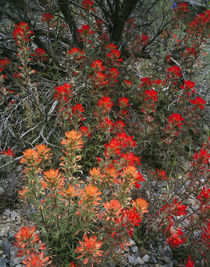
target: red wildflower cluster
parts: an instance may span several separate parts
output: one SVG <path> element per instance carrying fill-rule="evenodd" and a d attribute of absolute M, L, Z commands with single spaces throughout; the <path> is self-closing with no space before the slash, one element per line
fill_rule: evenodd
<path fill-rule="evenodd" d="M 175 78 L 180 77 L 182 76 L 180 67 L 176 66 L 171 66 L 173 67 L 169 67 L 166 71 L 168 72 L 167 76 L 171 79 L 173 80 Z"/>
<path fill-rule="evenodd" d="M 202 171 L 200 172 L 203 173 L 207 167 L 209 163 L 210 159 L 210 154 L 209 154 L 207 146 L 204 144 L 203 144 L 201 149 L 199 150 L 201 151 L 195 152 L 195 153 L 193 157 L 194 161 L 193 160 L 192 164 L 195 169 Z"/>
<path fill-rule="evenodd" d="M 84 136 L 86 136 L 90 138 L 91 137 L 91 133 L 90 128 L 91 127 L 81 126 L 78 131 Z"/>
<path fill-rule="evenodd" d="M 163 170 L 156 169 L 156 173 L 152 172 L 153 175 L 156 175 L 157 173 L 157 177 L 161 180 L 168 180 L 168 177 L 166 176 L 166 172 Z"/>
<path fill-rule="evenodd" d="M 84 120 L 84 116 L 82 114 L 84 111 L 84 109 L 82 105 L 77 103 L 76 104 L 75 106 L 72 106 L 71 111 L 71 115 L 70 115 L 74 121 L 76 120 L 77 122 L 80 121 Z"/>
<path fill-rule="evenodd" d="M 179 135 L 181 126 L 182 124 L 183 126 L 183 122 L 182 122 L 184 119 L 180 114 L 174 113 L 172 115 L 168 117 L 168 124 L 166 129 L 163 130 L 167 133 L 169 133 L 170 137 L 177 136 Z"/>
<path fill-rule="evenodd" d="M 90 9 L 94 11 L 93 7 L 92 7 L 94 3 L 94 0 L 84 0 L 82 3 L 83 8 L 88 9 L 86 10 Z"/>
<path fill-rule="evenodd" d="M 85 41 L 88 35 L 93 35 L 94 33 L 94 32 L 89 25 L 85 25 L 83 24 L 81 29 L 78 29 L 79 36 L 83 38 L 84 38 Z"/>
<path fill-rule="evenodd" d="M 47 23 L 49 25 L 51 22 L 52 24 L 52 20 L 54 19 L 54 16 L 52 14 L 46 13 L 42 15 L 41 21 Z"/>
<path fill-rule="evenodd" d="M 150 78 L 146 77 L 145 77 L 141 79 L 141 82 L 139 87 L 147 88 L 152 86 L 152 82 Z"/>
<path fill-rule="evenodd" d="M 186 264 L 186 267 L 194 267 L 194 264 L 193 260 L 192 260 L 190 255 L 188 255 L 188 260 Z"/>
<path fill-rule="evenodd" d="M 99 106 L 102 110 L 103 115 L 104 114 L 110 112 L 111 109 L 114 104 L 111 99 L 110 97 L 104 97 L 100 99 L 99 98 L 98 104 L 98 108 Z"/>
<path fill-rule="evenodd" d="M 31 31 L 29 26 L 28 23 L 22 22 L 18 23 L 20 24 L 15 24 L 15 29 L 13 33 L 13 37 L 17 44 L 17 45 L 21 45 L 22 41 L 24 43 L 30 41 L 30 38 L 33 33 L 33 31 Z"/>
<path fill-rule="evenodd" d="M 175 198 L 173 203 L 172 204 L 168 204 L 168 203 L 162 207 L 158 213 L 158 215 L 165 218 L 164 223 L 165 221 L 165 225 L 160 225 L 165 229 L 163 230 L 167 237 L 167 242 L 173 247 L 171 248 L 178 247 L 186 241 L 186 239 L 182 236 L 184 235 L 182 230 L 180 228 L 176 228 L 175 225 L 175 216 L 187 215 L 187 206 L 184 205 L 183 206 L 181 201 L 177 202 L 179 201 Z"/>
<path fill-rule="evenodd" d="M 195 107 L 194 106 L 193 110 L 196 109 L 204 109 L 204 104 L 206 104 L 206 102 L 203 98 L 196 96 L 197 97 L 193 100 L 190 100 L 190 101 Z"/>
<path fill-rule="evenodd" d="M 102 72 L 106 70 L 107 69 L 103 66 L 103 62 L 99 60 L 95 60 L 97 61 L 93 61 L 91 67 L 92 67 L 94 72 L 92 76 L 91 75 L 89 76 L 93 81 L 95 83 L 96 87 L 103 87 L 109 83 L 109 81 L 107 79 L 108 77 L 109 76 Z"/>
<path fill-rule="evenodd" d="M 133 234 L 134 226 L 139 226 L 141 222 L 141 218 L 139 212 L 136 211 L 136 208 L 130 209 L 125 208 L 125 209 L 122 210 L 122 215 L 121 220 L 122 226 L 126 228 L 129 236 L 132 238 Z M 117 223 L 117 220 L 116 221 Z"/>
<path fill-rule="evenodd" d="M 188 80 L 186 81 L 184 81 L 184 86 L 182 83 L 181 88 L 182 89 L 183 89 L 185 93 L 189 96 L 193 95 L 192 94 L 192 93 L 196 93 L 195 88 L 194 90 L 195 82 Z"/>
<path fill-rule="evenodd" d="M 136 146 L 136 142 L 133 140 L 133 136 L 126 136 L 128 135 L 124 132 L 120 133 L 119 133 L 107 144 L 105 144 L 106 150 L 105 154 L 107 158 L 108 157 L 111 156 L 113 153 L 119 155 L 121 154 L 121 150 L 127 147 L 134 147 Z"/>
<path fill-rule="evenodd" d="M 179 247 L 184 243 L 185 243 L 186 239 L 187 238 L 183 237 L 184 233 L 183 232 L 180 228 L 175 228 L 171 225 L 170 224 L 168 231 L 167 230 L 167 235 L 169 235 L 169 237 L 167 239 L 168 244 L 171 245 L 172 248 Z"/>
<path fill-rule="evenodd" d="M 209 210 L 210 206 L 210 188 L 207 188 L 204 186 L 200 193 L 197 197 L 197 200 L 198 198 L 201 204 L 201 209 L 202 211 L 206 210 L 204 209 Z"/>
<path fill-rule="evenodd" d="M 39 237 L 39 234 L 36 233 L 36 227 L 34 226 L 24 226 L 19 230 L 15 236 L 16 241 L 14 245 L 18 248 L 18 253 L 16 257 L 20 257 L 25 256 L 25 258 L 22 262 L 28 267 L 36 266 L 40 267 L 43 266 L 43 267 L 47 266 L 52 262 L 48 260 L 51 258 L 49 257 L 44 257 L 44 253 L 41 251 L 46 249 L 46 247 L 44 243 L 42 243 Z"/>
<path fill-rule="evenodd" d="M 69 102 L 72 98 L 71 97 L 72 95 L 71 84 L 70 84 L 64 83 L 66 84 L 56 87 L 55 88 L 56 92 L 54 96 L 54 98 L 62 102 L 69 103 Z"/>
<path fill-rule="evenodd" d="M 86 59 L 85 52 L 82 50 L 81 50 L 78 48 L 73 47 L 70 51 L 67 52 L 74 57 L 77 63 L 81 62 L 82 60 L 82 62 Z"/>
<path fill-rule="evenodd" d="M 188 13 L 188 6 L 187 4 L 183 2 L 184 3 L 180 3 L 174 11 L 175 11 L 177 17 L 181 19 L 183 19 L 185 13 Z"/>
<path fill-rule="evenodd" d="M 123 62 L 123 60 L 124 59 L 120 58 L 121 54 L 119 50 L 118 51 L 117 46 L 112 43 L 111 43 L 104 48 L 106 49 L 108 53 L 105 55 L 108 57 L 109 61 L 112 65 L 121 65 L 119 64 Z"/>
<path fill-rule="evenodd" d="M 1 67 L 5 67 L 10 64 L 11 60 L 9 60 L 6 58 L 5 58 L 1 60 L 0 59 L 0 63 Z"/>
<path fill-rule="evenodd" d="M 14 157 L 14 151 L 9 148 L 6 150 L 5 149 L 0 153 L 2 154 L 9 157 Z"/>
<path fill-rule="evenodd" d="M 190 36 L 191 34 L 194 40 L 195 37 L 201 37 L 202 39 L 202 35 L 206 32 L 204 31 L 208 31 L 210 20 L 210 10 L 206 10 L 205 13 L 202 13 L 195 17 L 191 23 L 189 23 L 189 25 L 187 29 L 187 32 Z"/>
<path fill-rule="evenodd" d="M 38 60 L 42 62 L 46 60 L 47 59 L 46 55 L 46 51 L 44 49 L 38 48 L 35 50 L 35 53 L 31 55 L 33 56 L 38 59 Z"/>
<path fill-rule="evenodd" d="M 101 258 L 103 254 L 103 251 L 99 249 L 102 247 L 102 241 L 97 241 L 97 237 L 96 236 L 92 236 L 88 238 L 86 234 L 85 233 L 83 237 L 84 241 L 85 242 L 79 241 L 80 246 L 78 246 L 75 250 L 75 252 L 80 254 L 77 258 L 77 259 L 81 259 L 82 257 L 82 260 L 85 265 L 90 261 L 92 263 L 92 267 L 94 262 L 99 263 L 101 262 Z"/>

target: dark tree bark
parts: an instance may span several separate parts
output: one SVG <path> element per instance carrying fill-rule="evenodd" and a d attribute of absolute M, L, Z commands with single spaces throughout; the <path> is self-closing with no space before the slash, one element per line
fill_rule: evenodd
<path fill-rule="evenodd" d="M 113 14 L 111 18 L 112 19 L 112 23 L 111 40 L 116 43 L 119 43 L 121 40 L 125 24 L 128 19 L 135 8 L 139 0 L 124 0 L 120 7 L 120 5 L 119 0 L 115 0 L 115 7 L 113 11 Z"/>
<path fill-rule="evenodd" d="M 60 10 L 62 13 L 65 19 L 65 21 L 68 25 L 73 37 L 74 42 L 78 47 L 82 49 L 83 48 L 83 44 L 78 38 L 78 34 L 77 30 L 78 30 L 76 23 L 73 16 L 71 12 L 70 6 L 68 4 L 68 0 L 57 0 L 57 5 L 59 6 Z"/>

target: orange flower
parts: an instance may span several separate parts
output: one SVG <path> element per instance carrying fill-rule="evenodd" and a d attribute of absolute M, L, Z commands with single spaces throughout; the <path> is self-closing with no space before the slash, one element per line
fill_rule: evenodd
<path fill-rule="evenodd" d="M 85 188 L 85 191 L 82 190 L 81 193 L 81 199 L 78 204 L 83 204 L 84 206 L 95 205 L 97 206 L 99 203 L 97 202 L 101 200 L 102 199 L 98 196 L 102 194 L 101 193 L 96 186 L 91 185 L 87 185 Z"/>
<path fill-rule="evenodd" d="M 19 190 L 18 194 L 19 194 L 20 199 L 26 198 L 27 192 L 28 194 L 29 188 L 26 186 L 25 185 L 23 190 Z"/>
<path fill-rule="evenodd" d="M 45 145 L 46 144 L 42 144 L 40 145 L 36 145 L 36 150 L 38 154 L 41 159 L 42 160 L 46 160 L 51 158 L 52 153 L 49 153 L 50 150 L 52 150 Z"/>
<path fill-rule="evenodd" d="M 132 202 L 133 206 L 137 209 L 136 210 L 142 214 L 144 213 L 148 213 L 148 209 L 147 209 L 149 204 L 143 199 L 139 198 L 137 199 L 136 200 Z"/>
<path fill-rule="evenodd" d="M 113 199 L 109 202 L 107 202 L 103 204 L 105 209 L 111 214 L 112 214 L 112 218 L 113 217 L 119 216 L 119 215 L 121 212 L 122 207 L 120 202 L 118 201 L 120 200 Z M 108 220 L 111 217 L 107 217 Z"/>
<path fill-rule="evenodd" d="M 23 152 L 24 156 L 25 157 L 21 158 L 20 163 L 23 164 L 32 164 L 34 166 L 38 165 L 41 161 L 41 158 L 40 160 L 39 155 L 36 150 L 32 149 L 27 149 L 27 150 Z"/>
<path fill-rule="evenodd" d="M 90 175 L 94 177 L 96 177 L 100 175 L 100 168 L 99 167 L 97 168 L 94 167 L 93 169 L 90 169 Z"/>
<path fill-rule="evenodd" d="M 26 265 L 26 267 L 41 267 L 50 266 L 48 265 L 52 262 L 48 260 L 51 258 L 49 256 L 45 257 L 44 258 L 44 253 L 42 252 L 36 253 L 32 252 L 31 254 L 22 261 L 22 263 Z"/>
<path fill-rule="evenodd" d="M 23 226 L 17 233 L 15 236 L 16 240 L 15 244 L 13 245 L 19 248 L 17 256 L 18 257 L 22 256 L 31 252 L 31 250 L 34 246 L 34 244 L 40 241 L 39 235 L 35 233 L 36 229 L 36 226 Z"/>
<path fill-rule="evenodd" d="M 59 170 L 50 169 L 49 171 L 44 172 L 44 180 L 42 177 L 41 182 L 41 183 L 44 189 L 46 188 L 55 190 L 56 189 L 61 189 L 64 184 L 65 184 L 64 177 L 61 177 L 61 173 L 59 173 Z"/>
<path fill-rule="evenodd" d="M 65 132 L 65 134 L 67 138 L 68 139 L 62 139 L 61 144 L 66 147 L 68 148 L 69 147 L 73 149 L 79 150 L 78 151 L 82 149 L 83 145 L 83 143 L 82 138 L 81 140 L 82 135 L 77 133 L 75 130 L 71 130 L 73 131 Z"/>
<path fill-rule="evenodd" d="M 88 238 L 85 233 L 83 238 L 85 242 L 79 241 L 80 246 L 78 246 L 75 250 L 75 252 L 81 254 L 81 255 L 76 258 L 78 259 L 83 258 L 83 263 L 86 264 L 89 262 L 92 262 L 92 267 L 94 262 L 98 262 L 97 263 L 101 262 L 101 259 L 97 257 L 101 257 L 103 255 L 103 251 L 102 250 L 98 250 L 102 247 L 102 241 L 97 241 L 97 237 L 96 236 L 92 236 L 89 238 Z"/>

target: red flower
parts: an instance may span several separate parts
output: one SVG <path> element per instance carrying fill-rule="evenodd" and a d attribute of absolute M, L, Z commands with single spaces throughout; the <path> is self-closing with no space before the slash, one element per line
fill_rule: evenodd
<path fill-rule="evenodd" d="M 59 99 L 61 101 L 65 101 L 66 103 L 70 102 L 68 101 L 72 99 L 70 98 L 72 95 L 71 84 L 64 83 L 66 84 L 56 87 L 55 88 L 56 92 L 54 96 L 55 99 Z"/>
<path fill-rule="evenodd" d="M 95 71 L 104 71 L 106 69 L 103 65 L 103 62 L 100 60 L 94 60 L 96 61 L 92 61 L 92 65 L 91 66 L 94 70 Z"/>
<path fill-rule="evenodd" d="M 85 0 L 84 2 L 83 0 L 82 6 L 87 9 L 91 9 L 92 5 L 93 7 L 94 1 L 95 0 Z"/>
<path fill-rule="evenodd" d="M 188 260 L 186 266 L 187 267 L 194 267 L 194 262 L 192 260 L 190 255 L 188 255 Z"/>
<path fill-rule="evenodd" d="M 166 176 L 166 172 L 163 170 L 156 169 L 158 177 L 162 178 L 161 179 L 167 180 L 170 179 Z"/>
<path fill-rule="evenodd" d="M 119 105 L 121 108 L 129 106 L 131 104 L 128 104 L 129 100 L 128 98 L 124 97 L 121 98 L 117 101 L 119 101 Z"/>
<path fill-rule="evenodd" d="M 85 242 L 79 241 L 80 246 L 78 246 L 75 250 L 75 252 L 81 254 L 81 255 L 76 258 L 78 259 L 83 258 L 83 263 L 86 264 L 90 261 L 92 263 L 96 261 L 98 263 L 102 260 L 98 257 L 100 257 L 103 255 L 103 251 L 99 250 L 102 246 L 102 241 L 97 241 L 97 237 L 95 236 L 91 236 L 89 239 L 85 233 L 83 237 L 84 241 Z"/>
<path fill-rule="evenodd" d="M 13 37 L 17 44 L 18 44 L 19 46 L 21 41 L 26 42 L 30 40 L 30 37 L 33 33 L 34 32 L 30 30 L 28 23 L 23 22 L 19 22 L 21 23 L 15 25 L 15 29 L 13 33 Z"/>
<path fill-rule="evenodd" d="M 109 112 L 114 104 L 111 99 L 110 97 L 104 97 L 100 99 L 99 98 L 98 106 L 102 108 L 105 113 Z"/>
<path fill-rule="evenodd" d="M 173 67 L 168 68 L 167 71 L 172 74 L 178 77 L 181 77 L 182 76 L 180 67 L 176 66 L 171 66 Z"/>
<path fill-rule="evenodd" d="M 0 65 L 3 67 L 8 65 L 8 64 L 12 61 L 7 59 L 8 58 L 3 58 L 5 59 L 0 60 Z M 2 70 L 3 70 L 3 69 L 2 68 Z M 1 72 L 1 71 L 0 70 L 0 72 Z"/>
<path fill-rule="evenodd" d="M 78 32 L 80 36 L 86 35 L 90 35 L 94 34 L 94 32 L 90 27 L 89 25 L 85 25 L 83 24 L 81 29 L 78 29 Z"/>
<path fill-rule="evenodd" d="M 184 119 L 180 114 L 174 113 L 172 115 L 168 117 L 168 124 L 172 127 L 176 127 L 181 128 L 181 125 L 184 123 L 180 122 L 184 120 Z"/>
<path fill-rule="evenodd" d="M 155 100 L 153 101 L 157 102 L 158 91 L 157 93 L 156 91 L 152 89 L 150 91 L 149 89 L 147 90 L 143 93 L 147 96 L 144 98 L 145 101 L 150 100 Z"/>
<path fill-rule="evenodd" d="M 25 267 L 42 267 L 49 266 L 50 263 L 51 265 L 51 261 L 49 261 L 50 257 L 49 256 L 45 257 L 43 252 L 35 253 L 33 252 L 25 258 L 25 259 L 21 262 L 27 266 Z"/>
<path fill-rule="evenodd" d="M 204 104 L 207 102 L 205 100 L 199 97 L 197 97 L 193 100 L 190 100 L 190 101 L 194 106 L 195 104 L 195 108 L 202 109 L 204 109 Z"/>
<path fill-rule="evenodd" d="M 152 86 L 152 82 L 150 78 L 146 77 L 144 78 L 141 79 L 142 84 L 141 82 L 140 86 L 145 87 Z"/>
<path fill-rule="evenodd" d="M 54 16 L 52 14 L 46 13 L 44 15 L 43 13 L 41 20 L 42 22 L 46 22 L 48 25 L 54 18 Z"/>
<path fill-rule="evenodd" d="M 14 151 L 9 148 L 6 150 L 4 150 L 0 153 L 6 156 L 13 157 L 14 157 Z"/>
<path fill-rule="evenodd" d="M 122 215 L 121 222 L 122 220 L 122 225 L 126 227 L 127 231 L 131 238 L 132 238 L 133 234 L 133 226 L 139 226 L 142 220 L 141 219 L 139 212 L 136 211 L 136 208 L 130 209 L 124 208 L 126 209 L 122 210 Z"/>
<path fill-rule="evenodd" d="M 172 248 L 178 247 L 177 248 L 186 241 L 186 238 L 183 237 L 184 233 L 183 232 L 180 228 L 174 228 L 171 224 L 169 227 L 169 232 L 170 236 L 167 239 L 167 243 L 172 246 Z"/>
<path fill-rule="evenodd" d="M 91 135 L 90 127 L 82 126 L 79 128 L 79 132 L 83 135 L 88 136 L 90 139 Z"/>

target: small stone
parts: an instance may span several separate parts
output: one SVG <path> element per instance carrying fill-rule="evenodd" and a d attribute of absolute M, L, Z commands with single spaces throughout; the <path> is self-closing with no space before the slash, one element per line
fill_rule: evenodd
<path fill-rule="evenodd" d="M 143 258 L 144 261 L 147 262 L 149 261 L 150 257 L 149 255 L 145 255 Z"/>
<path fill-rule="evenodd" d="M 139 247 L 139 251 L 143 257 L 144 256 L 147 254 L 147 250 L 143 247 Z"/>
<path fill-rule="evenodd" d="M 170 263 L 171 259 L 169 257 L 165 256 L 164 259 L 164 260 L 166 263 Z"/>
<path fill-rule="evenodd" d="M 132 252 L 135 253 L 138 251 L 138 247 L 136 246 L 135 246 L 131 248 Z"/>
<path fill-rule="evenodd" d="M 19 216 L 17 212 L 13 210 L 11 213 L 11 220 L 15 220 L 19 218 Z"/>
<path fill-rule="evenodd" d="M 114 262 L 110 262 L 112 263 L 109 263 L 109 267 L 116 267 L 116 264 Z"/>
<path fill-rule="evenodd" d="M 155 267 L 160 267 L 160 265 L 159 264 L 155 264 Z"/>
<path fill-rule="evenodd" d="M 128 255 L 128 259 L 129 263 L 133 265 L 137 265 L 138 263 L 137 259 L 133 256 Z"/>
<path fill-rule="evenodd" d="M 5 189 L 2 187 L 0 187 L 0 195 L 5 193 Z"/>
<path fill-rule="evenodd" d="M 139 264 L 144 264 L 145 263 L 143 259 L 139 257 L 137 257 L 137 260 Z"/>
<path fill-rule="evenodd" d="M 10 260 L 10 266 L 13 267 L 21 263 L 24 258 L 25 257 L 11 257 Z"/>
<path fill-rule="evenodd" d="M 8 262 L 9 262 L 7 258 L 6 257 L 2 257 L 1 259 L 0 257 L 0 266 L 2 267 L 6 267 Z"/>
<path fill-rule="evenodd" d="M 165 266 L 167 267 L 173 267 L 173 262 L 171 261 L 170 263 Z"/>
<path fill-rule="evenodd" d="M 17 253 L 17 247 L 13 246 L 10 248 L 10 257 L 15 257 Z"/>
<path fill-rule="evenodd" d="M 10 242 L 6 241 L 4 241 L 2 247 L 3 250 L 6 255 L 9 255 L 11 246 L 12 246 Z"/>
<path fill-rule="evenodd" d="M 6 209 L 3 214 L 3 215 L 8 216 L 12 213 L 11 212 L 9 209 Z"/>

